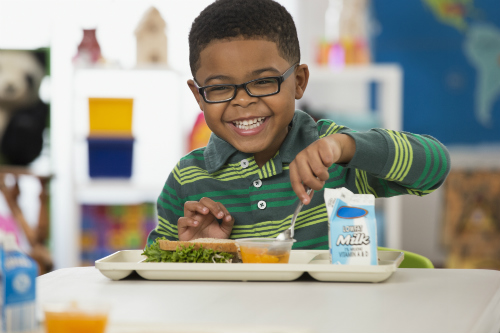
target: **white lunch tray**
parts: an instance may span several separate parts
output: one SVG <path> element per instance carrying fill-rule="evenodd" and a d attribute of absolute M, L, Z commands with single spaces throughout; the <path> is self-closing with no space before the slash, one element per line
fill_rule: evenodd
<path fill-rule="evenodd" d="M 96 261 L 95 266 L 104 275 L 113 280 L 123 279 L 135 271 L 142 277 L 149 280 L 217 280 L 240 281 L 290 281 L 298 279 L 305 271 L 315 279 L 321 281 L 370 282 L 380 282 L 388 279 L 404 259 L 404 253 L 395 251 L 378 251 L 379 265 L 334 265 L 330 263 L 328 250 L 291 250 L 289 264 L 245 264 L 241 263 L 225 264 L 199 263 L 148 263 L 142 262 L 146 257 L 141 254 L 143 250 L 124 250 L 115 253 Z"/>

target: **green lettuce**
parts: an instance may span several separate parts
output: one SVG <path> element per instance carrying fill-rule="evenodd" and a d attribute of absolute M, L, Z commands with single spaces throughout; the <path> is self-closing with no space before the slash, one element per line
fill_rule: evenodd
<path fill-rule="evenodd" d="M 233 257 L 230 253 L 212 250 L 213 249 L 204 249 L 202 244 L 199 249 L 194 249 L 194 244 L 187 247 L 183 246 L 179 246 L 175 251 L 167 251 L 160 249 L 159 240 L 167 238 L 163 237 L 161 238 L 157 238 L 150 246 L 146 246 L 142 254 L 148 257 L 144 262 L 171 262 L 194 263 L 230 263 Z"/>

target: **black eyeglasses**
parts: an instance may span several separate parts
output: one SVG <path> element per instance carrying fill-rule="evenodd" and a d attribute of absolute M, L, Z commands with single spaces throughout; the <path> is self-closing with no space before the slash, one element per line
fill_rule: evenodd
<path fill-rule="evenodd" d="M 282 82 L 288 78 L 293 72 L 298 63 L 296 63 L 287 70 L 280 76 L 274 76 L 255 79 L 238 85 L 230 84 L 223 84 L 211 85 L 200 87 L 194 78 L 195 85 L 206 103 L 220 103 L 230 101 L 234 99 L 239 88 L 243 87 L 250 96 L 255 97 L 261 97 L 274 95 L 279 93 Z"/>

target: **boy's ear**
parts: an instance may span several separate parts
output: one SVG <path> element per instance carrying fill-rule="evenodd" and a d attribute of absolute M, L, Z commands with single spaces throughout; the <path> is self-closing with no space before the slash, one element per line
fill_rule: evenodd
<path fill-rule="evenodd" d="M 200 110 L 204 111 L 202 101 L 203 103 L 203 99 L 199 93 L 199 92 L 196 86 L 195 85 L 194 81 L 190 79 L 190 80 L 187 81 L 187 83 L 195 98 L 200 108 Z"/>
<path fill-rule="evenodd" d="M 296 68 L 295 73 L 295 99 L 297 100 L 302 98 L 308 83 L 309 76 L 309 72 L 308 65 L 304 64 L 301 64 Z"/>

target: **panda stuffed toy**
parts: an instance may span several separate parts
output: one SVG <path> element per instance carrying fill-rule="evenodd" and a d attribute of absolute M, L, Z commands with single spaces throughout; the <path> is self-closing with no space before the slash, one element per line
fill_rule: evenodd
<path fill-rule="evenodd" d="M 45 52 L 0 50 L 0 164 L 26 166 L 40 155 L 43 144 L 43 134 L 49 114 L 49 108 L 39 97 L 39 90 L 41 82 L 45 75 Z"/>

